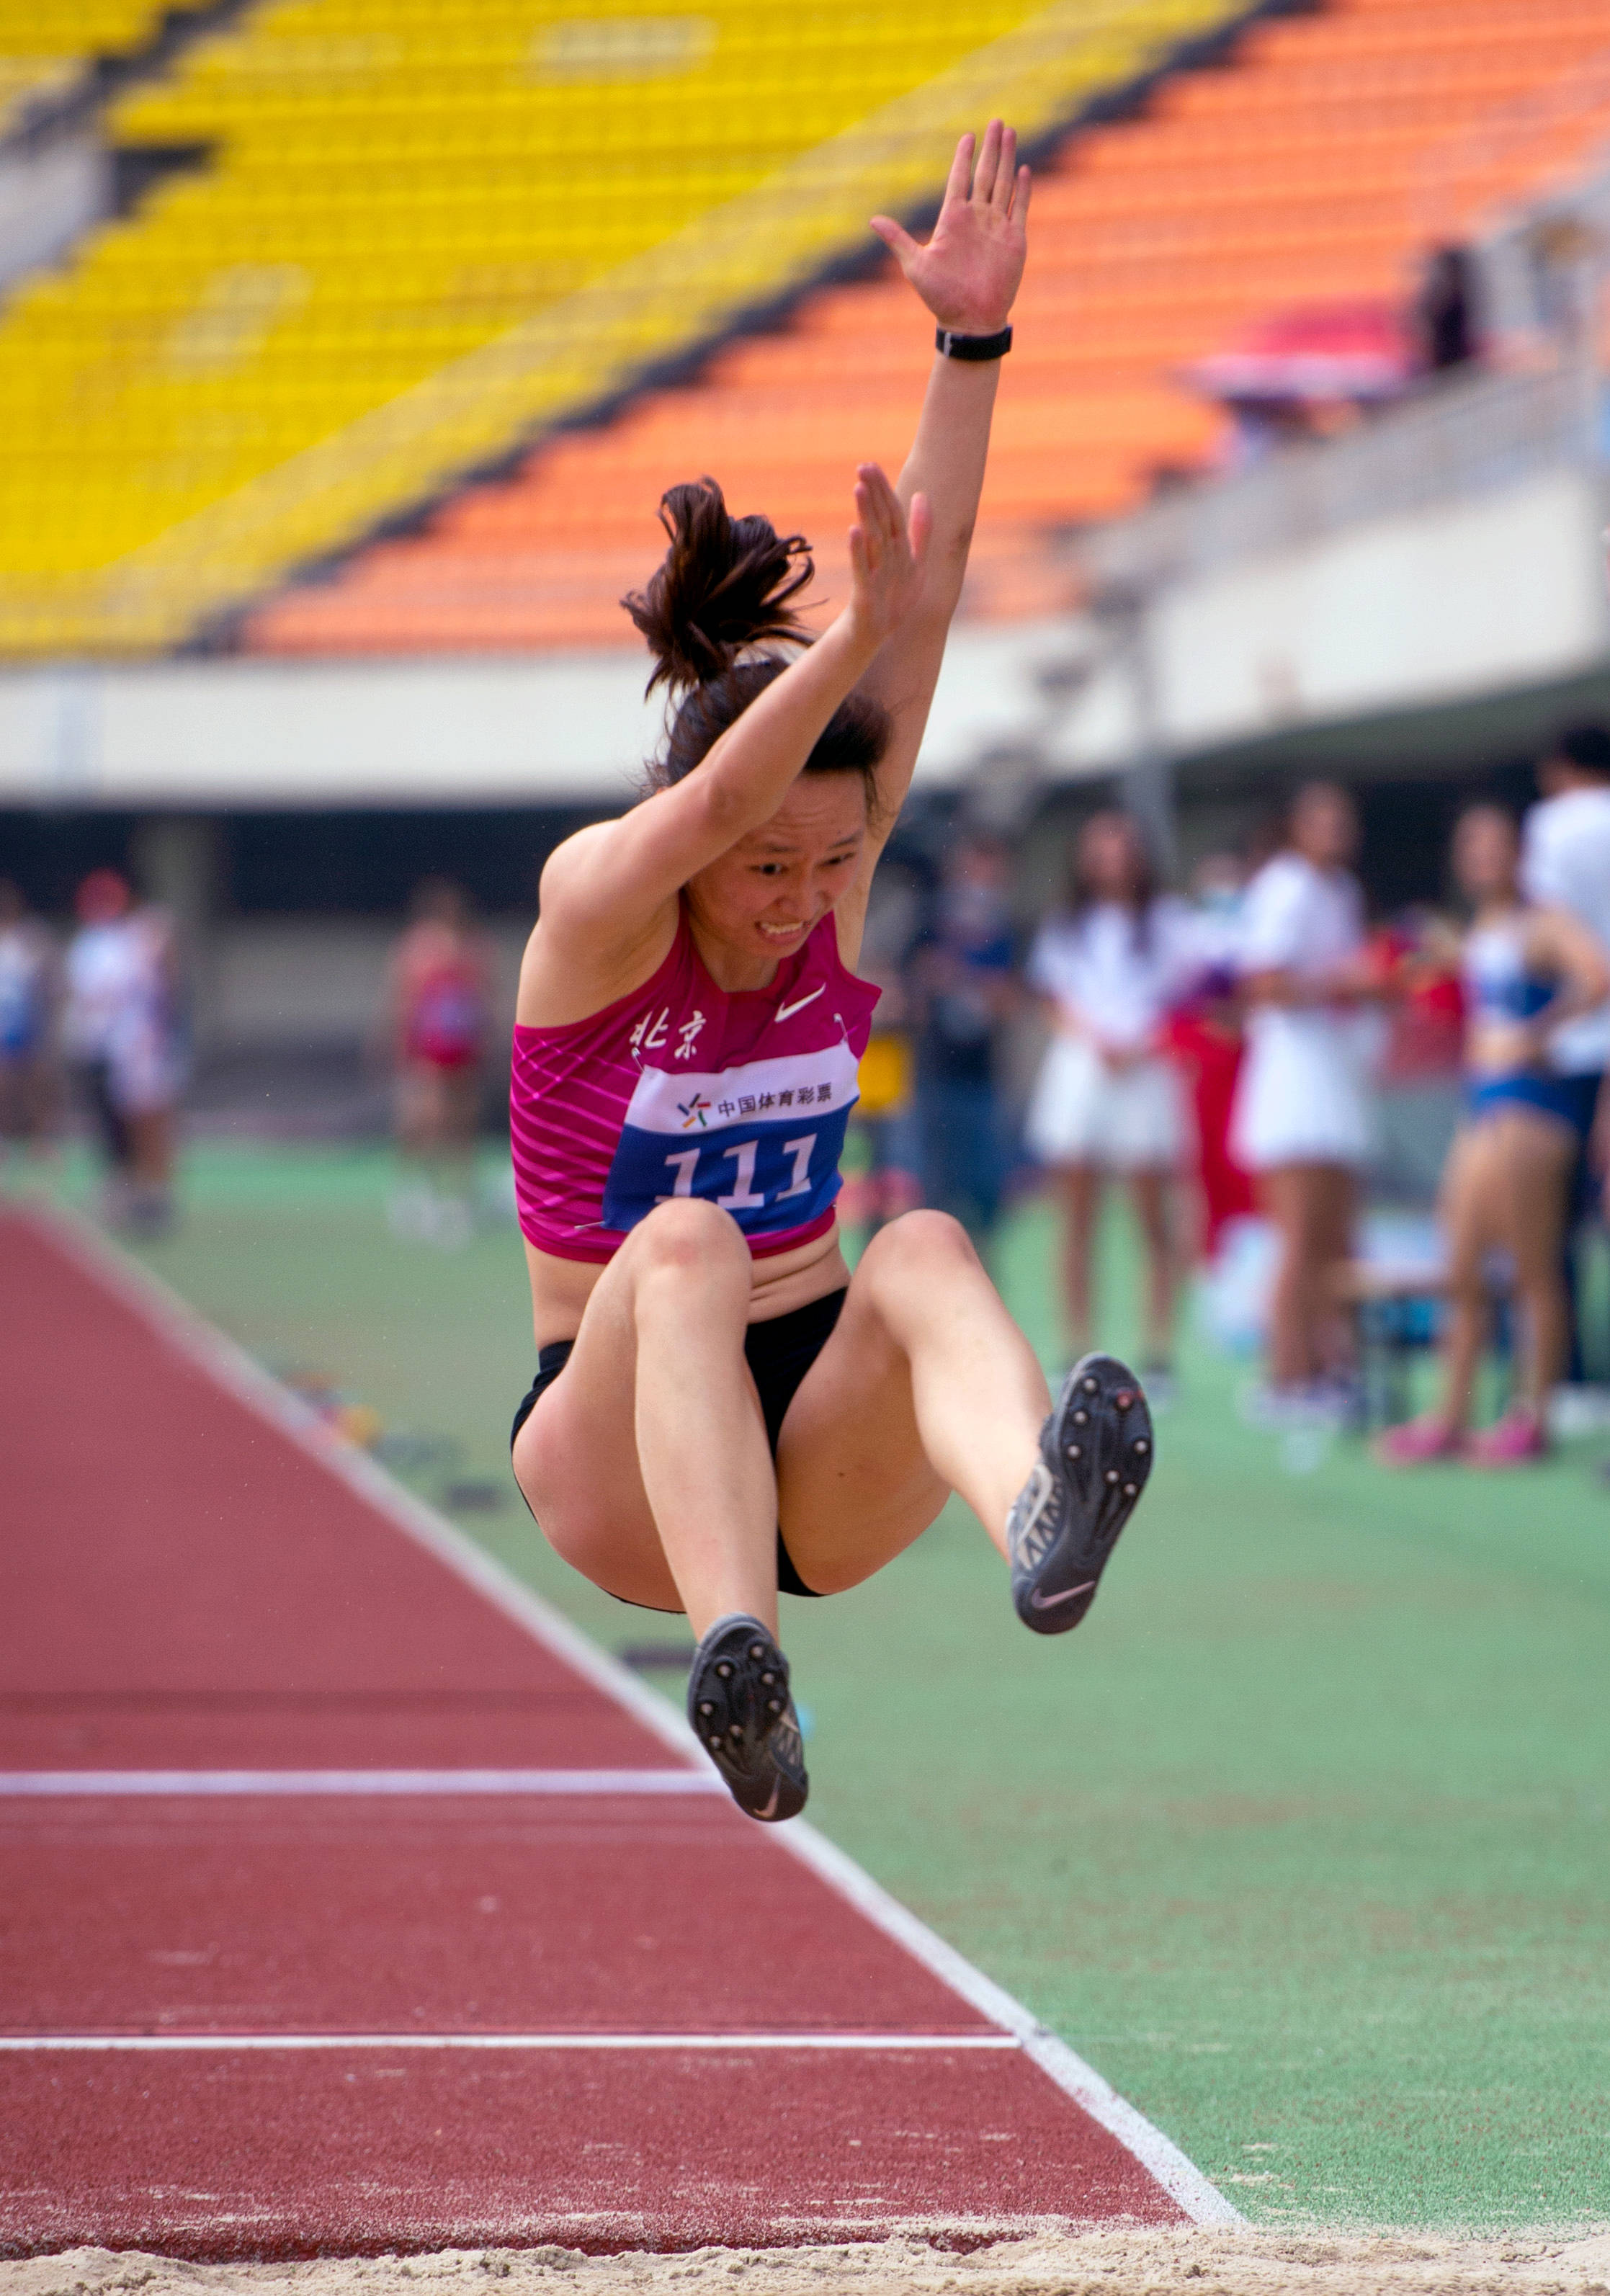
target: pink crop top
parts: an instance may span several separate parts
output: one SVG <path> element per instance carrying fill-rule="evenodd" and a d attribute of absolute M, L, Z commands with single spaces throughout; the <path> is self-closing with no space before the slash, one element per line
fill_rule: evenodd
<path fill-rule="evenodd" d="M 515 1026 L 511 1091 L 511 1140 L 519 1226 L 533 1246 L 562 1258 L 604 1262 L 659 1200 L 698 1195 L 732 1213 L 757 1257 L 785 1250 L 824 1233 L 832 1223 L 846 1128 L 879 991 L 844 967 L 830 913 L 764 991 L 728 992 L 715 983 L 698 955 L 684 908 L 668 955 L 644 986 L 583 1020 L 554 1028 Z"/>

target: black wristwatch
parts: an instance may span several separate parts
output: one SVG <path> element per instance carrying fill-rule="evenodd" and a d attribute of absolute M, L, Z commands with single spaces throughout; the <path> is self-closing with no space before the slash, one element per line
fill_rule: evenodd
<path fill-rule="evenodd" d="M 987 335 L 972 335 L 936 327 L 936 348 L 944 357 L 969 363 L 986 363 L 1003 357 L 1011 348 L 1013 331 L 1009 324 L 997 332 Z"/>

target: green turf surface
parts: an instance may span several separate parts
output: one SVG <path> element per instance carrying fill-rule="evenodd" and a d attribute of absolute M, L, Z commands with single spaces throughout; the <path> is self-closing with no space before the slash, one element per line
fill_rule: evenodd
<path fill-rule="evenodd" d="M 813 1726 L 812 1816 L 900 1896 L 1026 2002 L 1183 2146 L 1254 2221 L 1481 2229 L 1610 2223 L 1610 1495 L 1593 1480 L 1594 1443 L 1507 1479 L 1448 1467 L 1392 1479 L 1344 1441 L 1300 1475 L 1234 1408 L 1246 1369 L 1188 1346 L 1181 1404 L 1161 1424 L 1157 1476 L 1088 1626 L 1068 1642 L 1035 1642 L 1016 1624 L 983 1534 L 957 1506 L 897 1565 L 849 1597 L 785 1605 L 785 1635 Z M 393 1242 L 383 1223 L 389 1167 L 380 1154 L 212 1147 L 191 1157 L 184 1229 L 140 1256 L 274 1370 L 323 1374 L 398 1433 L 451 1441 L 406 1478 L 434 1499 L 449 1479 L 504 1480 L 508 1418 L 532 1368 L 525 1274 L 511 1228 L 451 1254 Z M 664 1636 L 675 1624 L 623 1611 L 558 1563 L 515 1502 L 463 1526 L 609 1647 Z M 1008 1296 L 1050 1361 L 1057 1357 L 1050 1215 L 1030 1209 L 1013 1221 L 1000 1250 Z M 1123 1236 L 1108 1238 L 1109 1344 L 1132 1343 Z"/>

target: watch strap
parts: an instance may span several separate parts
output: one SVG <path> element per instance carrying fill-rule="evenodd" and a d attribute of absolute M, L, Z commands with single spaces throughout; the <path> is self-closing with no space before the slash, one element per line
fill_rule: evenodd
<path fill-rule="evenodd" d="M 987 335 L 971 335 L 937 326 L 936 333 L 936 348 L 943 356 L 969 363 L 986 363 L 1003 357 L 1011 348 L 1013 331 L 1009 324 L 997 332 Z"/>

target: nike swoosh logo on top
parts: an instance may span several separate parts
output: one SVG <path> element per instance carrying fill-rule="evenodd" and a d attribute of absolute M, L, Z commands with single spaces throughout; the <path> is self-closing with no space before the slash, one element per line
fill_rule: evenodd
<path fill-rule="evenodd" d="M 775 1013 L 775 1021 L 780 1023 L 799 1012 L 821 996 L 825 991 L 826 983 L 822 982 L 807 995 L 789 1004 L 780 1004 Z"/>
<path fill-rule="evenodd" d="M 1053 1595 L 1045 1595 L 1038 1588 L 1031 1591 L 1030 1601 L 1032 1606 L 1042 1610 L 1058 1606 L 1094 1588 L 1097 1583 L 1093 1578 Z"/>

